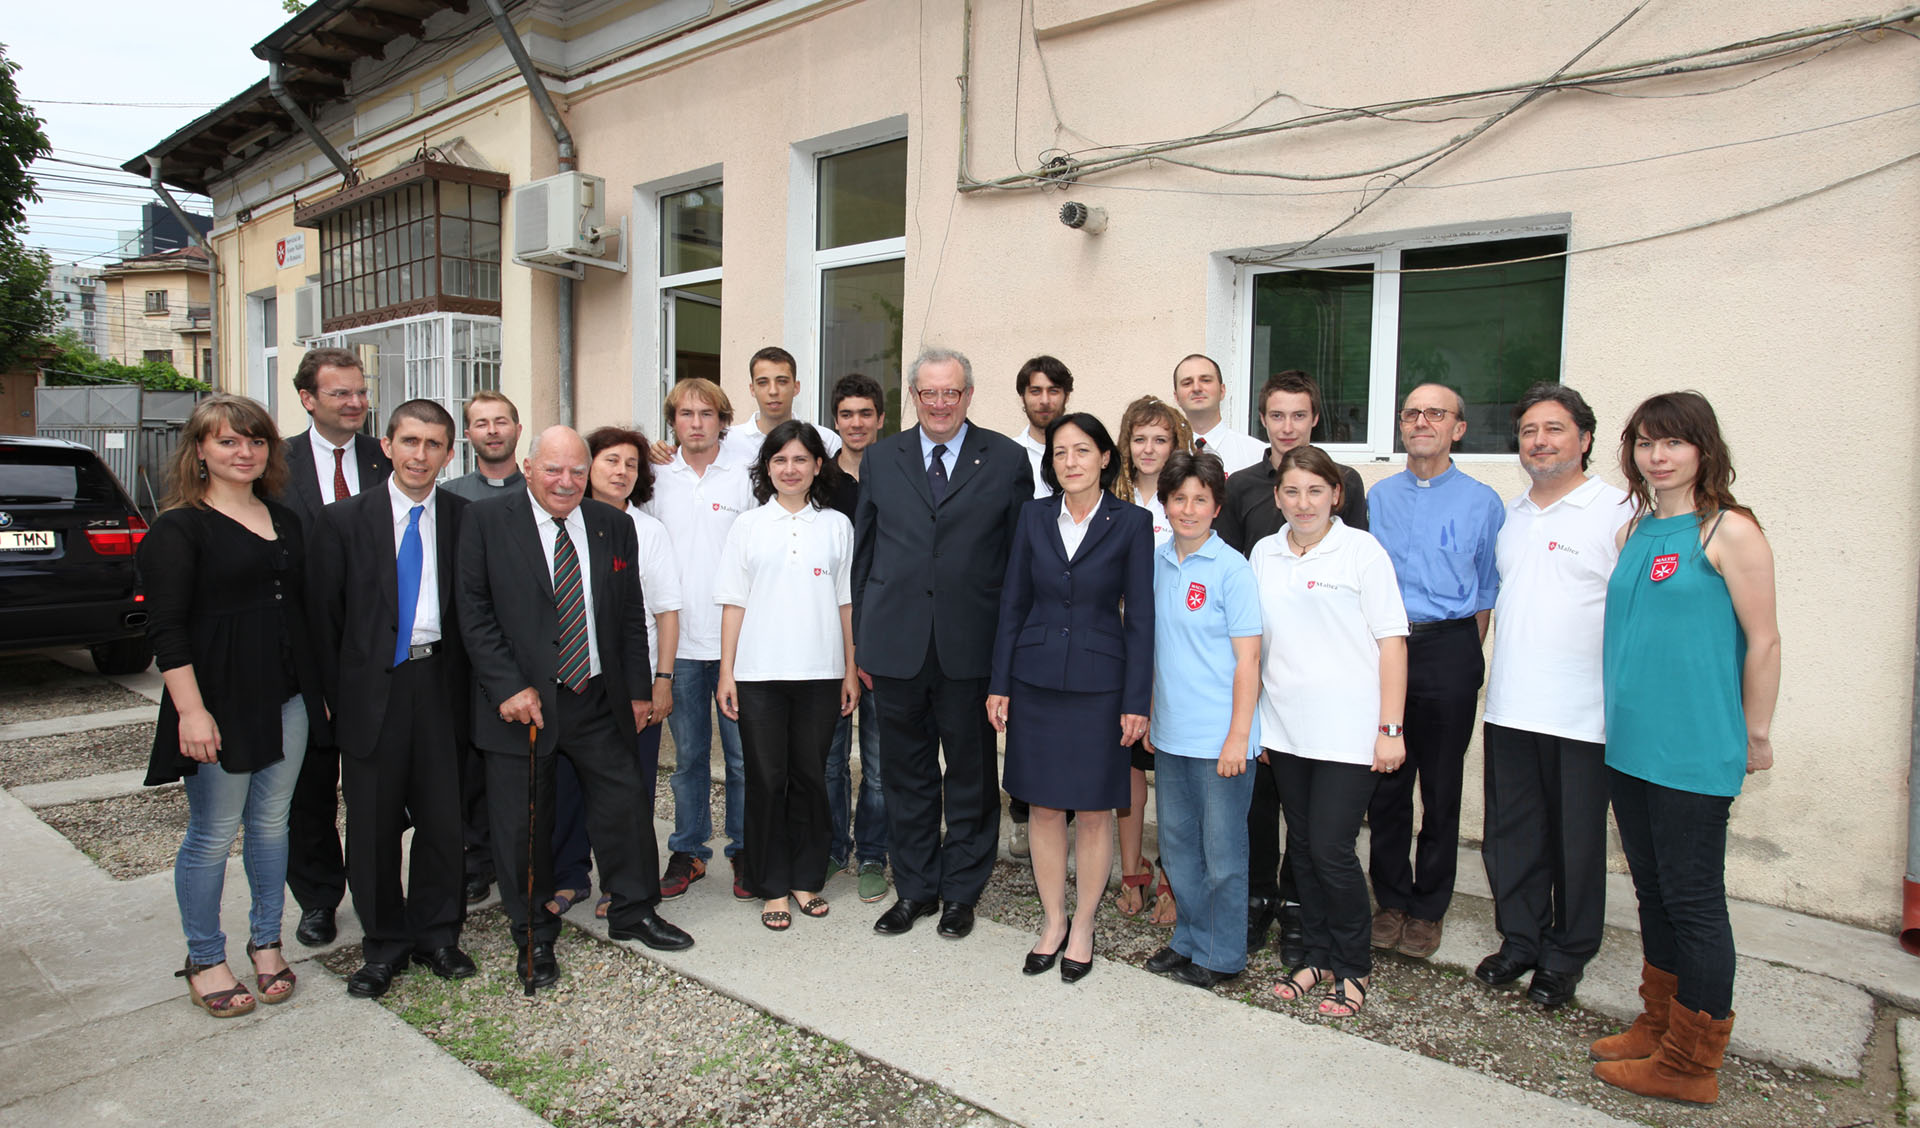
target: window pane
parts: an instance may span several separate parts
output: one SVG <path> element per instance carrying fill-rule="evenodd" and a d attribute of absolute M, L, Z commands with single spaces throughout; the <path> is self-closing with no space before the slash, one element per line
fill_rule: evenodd
<path fill-rule="evenodd" d="M 666 276 L 720 267 L 722 263 L 723 193 L 721 185 L 716 184 L 663 197 L 661 203 L 661 274 Z"/>
<path fill-rule="evenodd" d="M 500 223 L 500 193 L 496 190 L 475 186 L 470 189 L 472 219 L 495 223 Z"/>
<path fill-rule="evenodd" d="M 902 313 L 904 288 L 904 260 L 898 259 L 822 271 L 820 387 L 819 403 L 828 404 L 833 383 L 854 372 L 871 377 L 881 385 L 886 398 L 883 434 L 894 434 L 901 426 Z"/>
<path fill-rule="evenodd" d="M 277 297 L 265 299 L 261 306 L 263 348 L 276 348 L 278 343 L 278 320 Z"/>
<path fill-rule="evenodd" d="M 472 258 L 497 263 L 501 252 L 499 225 L 476 220 L 471 223 Z"/>
<path fill-rule="evenodd" d="M 907 140 L 903 139 L 820 159 L 818 167 L 818 250 L 905 236 Z"/>
<path fill-rule="evenodd" d="M 1464 396 L 1469 428 L 1456 453 L 1510 453 L 1517 450 L 1511 415 L 1512 406 L 1531 383 L 1559 381 L 1565 283 L 1565 235 L 1546 237 L 1496 241 L 1403 252 L 1401 290 L 1397 385 L 1401 399 L 1413 387 L 1426 382 L 1444 383 Z M 1507 261 L 1539 255 L 1556 256 L 1528 262 Z M 1435 267 L 1473 267 L 1420 273 Z"/>
<path fill-rule="evenodd" d="M 448 256 L 471 257 L 472 249 L 469 222 L 463 219 L 443 218 L 441 222 L 441 253 Z"/>
<path fill-rule="evenodd" d="M 694 377 L 706 378 L 718 383 L 720 379 L 721 308 L 722 282 L 716 281 L 667 291 L 671 297 L 672 339 L 674 354 L 671 361 L 672 377 L 675 382 Z"/>
<path fill-rule="evenodd" d="M 441 211 L 443 215 L 462 217 L 467 217 L 470 213 L 468 187 L 464 184 L 441 181 L 439 185 Z"/>
<path fill-rule="evenodd" d="M 1254 315 L 1247 388 L 1251 435 L 1266 436 L 1257 392 L 1271 374 L 1294 369 L 1303 370 L 1320 384 L 1323 399 L 1321 419 L 1311 438 L 1316 443 L 1361 443 L 1367 440 L 1373 295 L 1373 279 L 1367 266 L 1326 270 L 1288 270 L 1254 276 Z"/>

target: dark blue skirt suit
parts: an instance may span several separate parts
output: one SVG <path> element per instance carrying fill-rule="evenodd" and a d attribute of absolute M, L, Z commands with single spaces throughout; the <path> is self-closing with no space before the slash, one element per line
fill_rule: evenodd
<path fill-rule="evenodd" d="M 1034 805 L 1074 811 L 1129 807 L 1129 753 L 1120 743 L 1121 714 L 1149 714 L 1153 666 L 1152 527 L 1147 511 L 1103 492 L 1076 551 L 1069 560 L 1057 522 L 1064 502 L 1060 495 L 1035 500 L 1024 506 L 1011 547 L 1001 599 L 989 693 L 1009 697 L 1003 786 L 1011 795 Z"/>

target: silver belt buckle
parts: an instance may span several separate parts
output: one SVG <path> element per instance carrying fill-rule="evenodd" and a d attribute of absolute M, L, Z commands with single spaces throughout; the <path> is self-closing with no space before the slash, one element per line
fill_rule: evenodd
<path fill-rule="evenodd" d="M 431 656 L 437 651 L 438 642 L 424 644 L 410 645 L 408 655 L 409 660 L 420 660 Z"/>

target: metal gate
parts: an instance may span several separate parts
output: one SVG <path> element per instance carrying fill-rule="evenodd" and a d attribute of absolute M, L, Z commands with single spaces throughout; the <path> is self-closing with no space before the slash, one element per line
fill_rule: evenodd
<path fill-rule="evenodd" d="M 185 422 L 201 395 L 191 392 L 145 392 L 138 385 L 115 385 L 99 387 L 44 387 L 36 389 L 36 431 L 39 436 L 76 442 L 96 452 L 146 516 L 154 517 L 167 490 L 166 475 Z"/>

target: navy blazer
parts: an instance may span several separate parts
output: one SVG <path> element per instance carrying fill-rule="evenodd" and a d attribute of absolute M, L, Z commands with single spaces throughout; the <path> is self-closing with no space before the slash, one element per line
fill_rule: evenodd
<path fill-rule="evenodd" d="M 1047 689 L 1072 692 L 1121 692 L 1121 711 L 1146 716 L 1151 704 L 1153 660 L 1153 535 L 1148 511 L 1103 492 L 1077 552 L 1069 562 L 1057 522 L 1065 499 L 1060 495 L 1030 501 L 1022 510 L 1004 579 L 989 693 L 1006 696 L 1014 679 Z"/>

